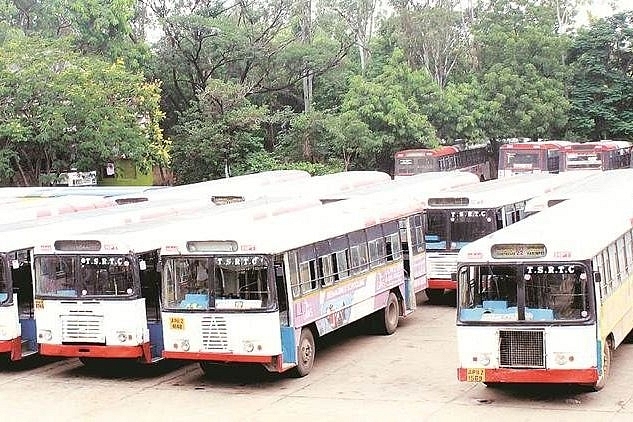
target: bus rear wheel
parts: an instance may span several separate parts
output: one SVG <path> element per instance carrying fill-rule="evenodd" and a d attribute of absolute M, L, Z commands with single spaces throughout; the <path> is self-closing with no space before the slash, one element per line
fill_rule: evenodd
<path fill-rule="evenodd" d="M 379 312 L 377 316 L 381 317 L 382 321 L 380 321 L 380 331 L 382 334 L 389 335 L 393 334 L 396 330 L 398 325 L 399 319 L 399 305 L 397 297 L 394 292 L 390 292 L 387 301 L 386 305 L 382 312 Z"/>
<path fill-rule="evenodd" d="M 296 377 L 303 377 L 309 374 L 313 366 L 315 357 L 315 342 L 313 333 L 308 327 L 304 327 L 301 332 L 301 333 L 297 349 L 297 366 L 295 367 L 293 372 Z"/>
<path fill-rule="evenodd" d="M 592 391 L 599 391 L 603 389 L 606 384 L 609 377 L 611 365 L 612 351 L 612 346 L 610 340 L 606 339 L 604 342 L 602 357 L 602 369 L 598 379 L 592 386 Z"/>

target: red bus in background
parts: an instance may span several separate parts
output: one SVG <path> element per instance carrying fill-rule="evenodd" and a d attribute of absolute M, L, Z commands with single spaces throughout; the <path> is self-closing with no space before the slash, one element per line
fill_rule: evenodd
<path fill-rule="evenodd" d="M 549 173 L 557 173 L 564 170 L 565 165 L 563 155 L 563 149 L 567 146 L 572 145 L 572 142 L 566 141 L 540 141 L 538 142 L 531 142 L 509 143 L 500 146 L 499 153 L 498 178 L 508 177 L 519 174 L 548 172 Z"/>
<path fill-rule="evenodd" d="M 466 171 L 471 172 L 480 177 L 480 180 L 489 180 L 494 173 L 491 168 L 488 151 L 488 145 L 484 144 L 471 145 L 469 146 L 462 143 L 450 146 L 442 146 L 431 149 L 411 149 L 399 151 L 395 153 L 394 178 L 396 178 L 429 172 L 448 171 Z"/>
<path fill-rule="evenodd" d="M 583 170 L 608 170 L 631 167 L 631 160 L 632 146 L 630 142 L 622 141 L 602 140 L 604 141 L 598 141 L 579 143 L 574 143 L 563 148 L 564 159 L 564 171 Z"/>

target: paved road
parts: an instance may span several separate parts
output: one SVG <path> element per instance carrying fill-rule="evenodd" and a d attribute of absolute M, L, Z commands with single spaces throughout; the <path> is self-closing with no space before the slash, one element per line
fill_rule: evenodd
<path fill-rule="evenodd" d="M 342 421 L 485 421 L 626 421 L 633 421 L 633 388 L 629 382 L 633 369 L 633 344 L 624 344 L 615 351 L 611 378 L 604 390 L 595 394 L 576 387 L 539 385 L 491 388 L 478 384 L 459 383 L 456 379 L 456 345 L 454 325 L 454 308 L 449 305 L 430 305 L 423 303 L 412 316 L 404 319 L 395 335 L 385 337 L 363 334 L 357 325 L 323 339 L 318 344 L 317 358 L 311 374 L 304 378 L 296 379 L 251 367 L 218 367 L 217 374 L 206 378 L 196 364 L 178 363 L 153 367 L 130 367 L 107 373 L 90 372 L 76 360 L 30 360 L 0 371 L 0 410 L 13 421 L 111 421 L 115 420 L 156 421 L 204 420 L 209 421 Z"/>

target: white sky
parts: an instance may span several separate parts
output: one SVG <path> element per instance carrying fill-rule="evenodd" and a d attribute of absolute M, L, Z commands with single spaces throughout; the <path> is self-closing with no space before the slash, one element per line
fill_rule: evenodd
<path fill-rule="evenodd" d="M 611 15 L 615 13 L 629 9 L 633 9 L 633 0 L 592 0 L 590 5 L 580 7 L 576 19 L 579 26 L 587 24 L 589 21 L 589 17 L 600 18 Z"/>

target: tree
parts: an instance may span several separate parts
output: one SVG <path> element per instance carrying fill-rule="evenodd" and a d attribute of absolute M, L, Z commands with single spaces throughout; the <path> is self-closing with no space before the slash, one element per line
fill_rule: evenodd
<path fill-rule="evenodd" d="M 422 4 L 404 3 L 399 9 L 398 19 L 400 23 L 399 33 L 399 43 L 406 52 L 410 65 L 414 68 L 424 68 L 431 74 L 439 87 L 444 88 L 456 66 L 459 60 L 464 60 L 470 47 L 469 30 L 470 20 L 466 10 L 458 10 L 462 3 L 457 0 L 428 0 Z"/>
<path fill-rule="evenodd" d="M 268 114 L 268 108 L 254 105 L 246 98 L 246 89 L 241 85 L 214 79 L 208 82 L 207 87 L 200 97 L 198 102 L 201 112 L 194 108 L 184 116 L 181 123 L 174 128 L 174 141 L 172 155 L 173 166 L 178 183 L 190 183 L 202 180 L 209 180 L 221 177 L 249 172 L 249 157 L 264 152 L 262 126 Z"/>
<path fill-rule="evenodd" d="M 396 50 L 388 64 L 384 66 L 382 73 L 373 78 L 353 77 L 350 82 L 350 87 L 342 106 L 342 111 L 348 115 L 365 124 L 378 142 L 372 157 L 367 157 L 365 168 L 379 169 L 390 172 L 393 165 L 393 155 L 397 150 L 409 147 L 436 146 L 437 142 L 435 130 L 429 121 L 425 105 L 437 101 L 438 88 L 425 71 L 412 71 L 404 61 L 404 56 L 401 50 Z"/>
<path fill-rule="evenodd" d="M 107 63 L 97 58 L 76 54 L 67 40 L 50 40 L 33 37 L 16 36 L 4 41 L 0 50 L 0 158 L 0 178 L 6 182 L 17 173 L 21 184 L 29 185 L 36 184 L 41 173 L 66 171 L 73 167 L 83 170 L 92 170 L 107 162 L 124 156 L 134 161 L 143 169 L 147 169 L 153 164 L 165 164 L 168 144 L 163 139 L 159 124 L 162 117 L 159 107 L 159 85 L 145 82 L 143 76 L 126 70 L 122 63 Z"/>
<path fill-rule="evenodd" d="M 631 48 L 633 44 L 633 11 L 619 14 L 597 21 L 587 28 L 580 31 L 569 53 L 569 60 L 575 71 L 570 86 L 570 100 L 571 104 L 569 129 L 573 134 L 595 140 L 604 139 L 631 139 L 633 135 L 633 52 Z"/>
<path fill-rule="evenodd" d="M 564 61 L 565 52 L 570 38 L 557 33 L 557 11 L 552 5 L 536 0 L 491 0 L 487 8 L 481 10 L 473 28 L 476 51 L 477 89 L 484 106 L 480 109 L 489 111 L 481 115 L 480 128 L 491 139 L 514 137 L 549 138 L 563 136 L 569 104 L 566 98 L 565 85 L 568 76 Z"/>

